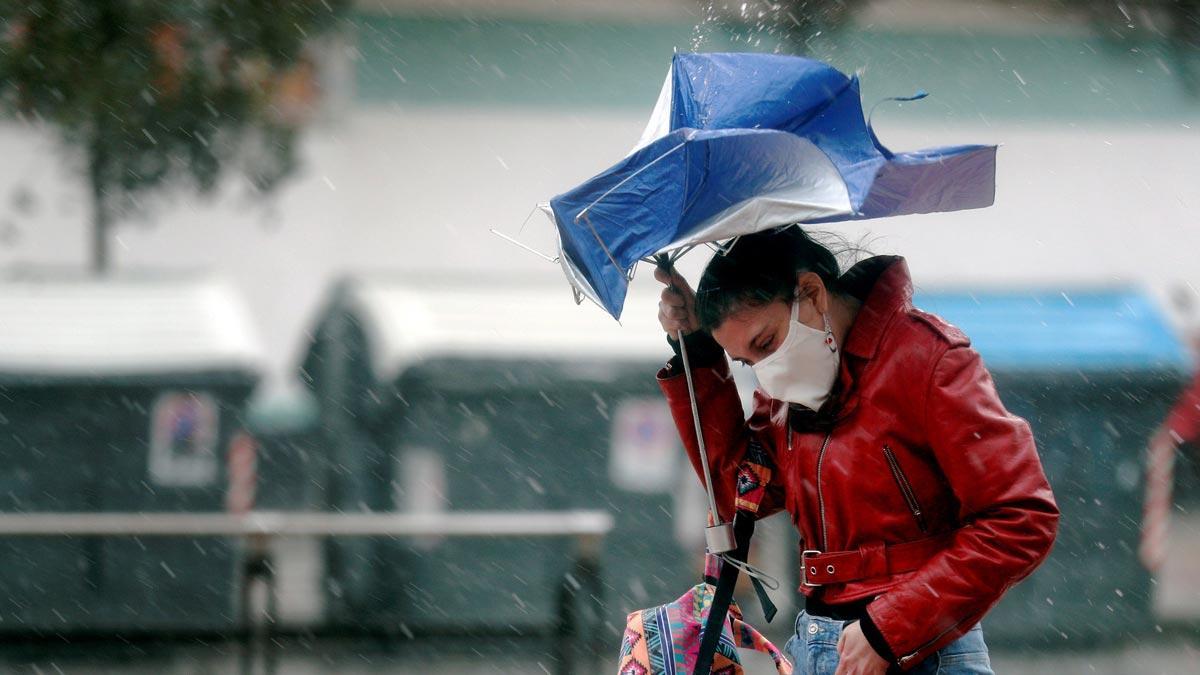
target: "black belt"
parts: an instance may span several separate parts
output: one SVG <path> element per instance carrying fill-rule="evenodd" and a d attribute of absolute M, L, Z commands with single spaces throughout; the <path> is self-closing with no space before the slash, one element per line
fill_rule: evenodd
<path fill-rule="evenodd" d="M 868 604 L 875 599 L 871 597 L 855 601 L 833 604 L 826 603 L 818 598 L 811 596 L 806 596 L 804 609 L 809 615 L 843 621 L 859 620 L 866 615 Z"/>

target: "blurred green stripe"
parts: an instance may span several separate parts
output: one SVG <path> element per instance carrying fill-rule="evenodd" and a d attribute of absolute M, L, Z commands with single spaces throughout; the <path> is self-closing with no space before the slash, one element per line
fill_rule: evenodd
<path fill-rule="evenodd" d="M 916 122 L 1041 119 L 1074 121 L 1135 120 L 1185 121 L 1200 118 L 1200 102 L 1185 95 L 1169 48 L 1158 42 L 1119 46 L 1094 37 L 888 31 L 874 29 L 845 31 L 811 40 L 813 54 L 849 72 L 864 69 L 863 88 L 867 104 L 886 96 L 903 95 L 925 88 L 932 98 L 887 113 Z M 361 56 L 357 70 L 357 98 L 365 104 L 462 104 L 479 107 L 535 106 L 562 109 L 651 109 L 674 50 L 691 50 L 695 27 L 684 23 L 592 21 L 586 23 L 506 19 L 393 17 L 359 14 L 354 19 Z M 771 35 L 710 28 L 701 49 L 717 51 L 775 48 Z"/>
<path fill-rule="evenodd" d="M 946 120 L 1041 119 L 1084 122 L 1110 120 L 1194 120 L 1200 117 L 1200 101 L 1187 96 L 1164 43 L 1143 44 L 1131 51 L 1093 37 L 1039 36 L 865 31 L 845 34 L 817 45 L 817 55 L 845 70 L 864 68 L 864 99 L 871 101 L 924 89 L 931 93 L 929 100 L 905 105 L 900 115 L 911 119 Z"/>
<path fill-rule="evenodd" d="M 653 105 L 674 48 L 690 45 L 692 26 L 677 24 L 647 23 L 566 23 L 508 20 L 458 20 L 359 16 L 357 21 L 358 41 L 362 56 L 358 69 L 358 97 L 364 102 L 441 103 L 464 103 L 472 105 L 548 105 L 567 108 L 621 108 Z"/>

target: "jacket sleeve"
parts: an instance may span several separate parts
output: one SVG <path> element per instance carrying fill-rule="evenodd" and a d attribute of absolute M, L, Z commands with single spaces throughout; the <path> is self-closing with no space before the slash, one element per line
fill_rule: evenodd
<path fill-rule="evenodd" d="M 990 376 L 976 351 L 963 343 L 947 348 L 934 365 L 924 409 L 928 442 L 958 502 L 960 526 L 946 547 L 901 583 L 868 605 L 869 620 L 884 638 L 902 669 L 908 669 L 969 630 L 1002 596 L 1007 589 L 1031 573 L 1047 557 L 1056 535 L 1059 513 L 1041 464 L 1028 423 L 1004 409 Z"/>
<path fill-rule="evenodd" d="M 718 509 L 724 522 L 729 522 L 737 507 L 739 467 L 757 445 L 771 461 L 775 458 L 770 435 L 770 400 L 756 392 L 755 408 L 750 420 L 744 419 L 742 404 L 728 362 L 721 351 L 719 358 L 692 364 L 694 384 Z M 702 485 L 704 481 L 686 378 L 680 360 L 676 357 L 658 372 L 658 381 L 667 401 L 687 454 Z M 781 510 L 784 506 L 783 488 L 778 480 L 771 480 L 768 475 L 766 490 L 756 515 L 761 518 Z M 689 340 L 688 345 L 691 353 L 693 343 Z"/>
<path fill-rule="evenodd" d="M 1200 436 L 1200 371 L 1180 396 L 1172 408 L 1165 422 L 1166 429 L 1175 436 L 1177 441 L 1182 442 L 1194 443 Z"/>

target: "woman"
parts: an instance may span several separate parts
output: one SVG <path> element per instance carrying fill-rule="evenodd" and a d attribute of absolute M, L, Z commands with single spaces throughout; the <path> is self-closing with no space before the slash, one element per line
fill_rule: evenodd
<path fill-rule="evenodd" d="M 1008 588 L 1032 572 L 1048 554 L 1057 530 L 1058 512 L 1027 422 L 1006 411 L 980 358 L 959 329 L 911 305 L 912 285 L 904 258 L 883 255 L 867 259 L 840 275 L 835 255 L 794 226 L 739 238 L 729 251 L 710 260 L 695 294 L 678 274 L 660 268 L 655 277 L 669 286 L 662 292 L 658 318 L 669 335 L 685 332 L 719 508 L 724 520 L 733 516 L 738 485 L 736 468 L 749 451 L 765 451 L 775 470 L 760 517 L 786 507 L 802 537 L 802 578 L 805 608 L 796 619 L 796 634 L 785 647 L 799 673 L 992 672 L 979 621 Z M 676 356 L 658 375 L 694 467 L 699 468 L 691 410 L 677 345 Z M 745 420 L 726 357 L 753 368 L 760 385 L 750 420 Z"/>

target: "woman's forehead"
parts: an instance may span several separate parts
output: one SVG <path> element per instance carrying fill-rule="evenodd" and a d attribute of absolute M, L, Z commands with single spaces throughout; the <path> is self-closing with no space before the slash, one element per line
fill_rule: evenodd
<path fill-rule="evenodd" d="M 733 309 L 725 316 L 725 322 L 745 325 L 753 323 L 771 315 L 771 306 L 776 302 L 771 303 L 755 304 L 743 303 Z"/>
<path fill-rule="evenodd" d="M 745 332 L 757 331 L 774 318 L 782 309 L 786 309 L 785 304 L 781 299 L 772 302 L 763 304 L 742 304 L 730 311 L 714 332 L 719 332 L 731 335 L 739 335 Z"/>

